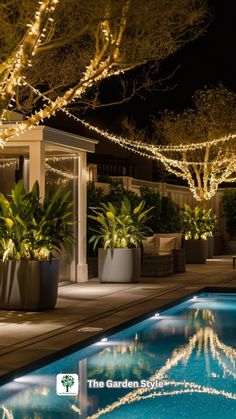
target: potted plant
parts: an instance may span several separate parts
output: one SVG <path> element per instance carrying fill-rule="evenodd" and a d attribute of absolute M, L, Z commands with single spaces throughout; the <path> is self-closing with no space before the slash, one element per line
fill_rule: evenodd
<path fill-rule="evenodd" d="M 93 244 L 89 242 L 93 234 L 93 229 L 95 229 L 97 225 L 96 221 L 92 220 L 87 224 L 87 253 L 88 275 L 89 278 L 96 277 L 98 276 L 98 260 L 97 249 L 93 249 Z M 92 212 L 90 208 L 98 206 L 100 202 L 104 201 L 104 193 L 102 189 L 96 187 L 94 182 L 88 182 L 87 189 L 87 214 L 92 216 Z"/>
<path fill-rule="evenodd" d="M 30 192 L 25 188 L 22 179 L 14 187 L 10 200 L 0 193 L 0 255 L 1 259 L 0 266 L 0 309 L 30 310 L 34 311 L 51 309 L 55 306 L 57 298 L 58 280 L 58 261 L 56 257 L 64 244 L 70 250 L 73 243 L 72 235 L 68 218 L 71 213 L 71 208 L 73 204 L 69 199 L 70 192 L 65 193 L 61 187 L 54 191 L 46 193 L 44 200 L 40 201 L 39 185 L 37 181 Z"/>
<path fill-rule="evenodd" d="M 212 232 L 215 225 L 215 216 L 213 216 L 211 210 L 204 209 L 198 205 L 192 210 L 189 205 L 185 204 L 184 206 L 184 210 L 182 214 L 183 218 L 183 227 L 185 235 L 186 262 L 187 263 L 205 263 L 208 253 L 208 237 L 212 235 Z"/>
<path fill-rule="evenodd" d="M 141 201 L 134 209 L 126 196 L 117 207 L 109 202 L 107 204 L 103 203 L 97 208 L 92 208 L 94 215 L 90 215 L 89 218 L 96 220 L 99 225 L 99 230 L 94 230 L 95 234 L 91 237 L 90 242 L 94 243 L 95 248 L 100 242 L 103 247 L 98 249 L 98 268 L 99 280 L 102 282 L 117 282 L 121 283 L 138 281 L 140 276 L 140 245 L 143 239 L 150 235 L 151 229 L 145 225 L 148 218 L 148 213 L 153 208 L 145 209 L 145 201 Z"/>
<path fill-rule="evenodd" d="M 213 258 L 214 254 L 214 241 L 215 243 L 214 237 L 214 233 L 216 225 L 217 219 L 216 215 L 213 213 L 212 209 L 211 209 L 206 210 L 205 208 L 204 212 L 205 228 L 207 236 L 208 248 L 207 254 L 207 258 Z"/>

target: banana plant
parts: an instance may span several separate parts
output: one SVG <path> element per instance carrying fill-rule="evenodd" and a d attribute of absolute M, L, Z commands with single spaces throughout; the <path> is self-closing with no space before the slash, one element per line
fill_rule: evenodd
<path fill-rule="evenodd" d="M 93 214 L 88 216 L 91 219 L 95 220 L 98 224 L 98 229 L 91 229 L 95 234 L 90 238 L 90 242 L 94 244 L 94 250 L 99 243 L 106 249 L 109 248 L 124 248 L 137 247 L 141 244 L 142 240 L 148 236 L 152 232 L 150 228 L 145 225 L 149 218 L 148 213 L 154 208 L 152 207 L 145 210 L 145 200 L 141 201 L 139 205 L 134 208 L 133 209 L 128 198 L 124 198 L 120 205 L 116 207 L 110 202 L 101 204 L 100 207 L 91 207 Z"/>

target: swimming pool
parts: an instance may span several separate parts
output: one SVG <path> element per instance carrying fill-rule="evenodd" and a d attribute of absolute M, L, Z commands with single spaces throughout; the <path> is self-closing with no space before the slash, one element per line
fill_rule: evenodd
<path fill-rule="evenodd" d="M 216 293 L 203 293 L 151 317 L 90 346 L 67 356 L 33 372 L 0 387 L 0 417 L 19 419 L 24 418 L 30 419 L 79 418 L 181 419 L 200 419 L 224 419 L 236 417 L 236 294 Z M 56 374 L 79 374 L 79 390 L 78 395 L 59 396 L 56 392 Z"/>

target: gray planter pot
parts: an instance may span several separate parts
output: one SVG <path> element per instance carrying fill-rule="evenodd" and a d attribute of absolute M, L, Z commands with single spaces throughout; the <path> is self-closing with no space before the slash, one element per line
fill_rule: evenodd
<path fill-rule="evenodd" d="M 15 310 L 23 310 L 38 311 L 52 309 L 55 305 L 57 300 L 58 284 L 58 260 L 52 260 L 52 262 L 46 261 L 9 261 L 6 263 L 0 262 L 0 309 Z"/>
<path fill-rule="evenodd" d="M 207 254 L 208 248 L 207 249 L 208 244 L 207 240 L 199 239 L 200 240 L 196 240 L 190 239 L 192 240 L 185 240 L 186 259 L 186 263 L 190 263 L 194 264 L 205 263 Z"/>
<path fill-rule="evenodd" d="M 100 282 L 119 283 L 126 283 L 135 282 L 139 281 L 140 275 L 140 262 L 141 264 L 140 250 L 139 248 L 125 249 L 98 249 L 98 274 Z"/>

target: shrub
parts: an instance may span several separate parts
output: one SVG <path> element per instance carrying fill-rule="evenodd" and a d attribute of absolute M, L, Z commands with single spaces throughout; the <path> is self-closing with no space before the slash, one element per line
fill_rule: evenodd
<path fill-rule="evenodd" d="M 108 194 L 106 196 L 106 200 L 110 202 L 115 206 L 120 205 L 120 202 L 125 198 L 127 198 L 130 202 L 132 206 L 136 206 L 141 202 L 141 198 L 134 192 L 130 190 L 124 188 L 122 179 L 117 178 L 119 179 L 111 179 L 110 184 L 110 190 Z"/>
<path fill-rule="evenodd" d="M 141 190 L 141 198 L 145 199 L 147 206 L 153 206 L 154 208 L 148 222 L 148 226 L 152 229 L 154 233 L 169 233 L 176 232 L 181 230 L 181 225 L 180 208 L 171 198 L 167 197 L 161 197 L 159 192 L 144 186 Z"/>
<path fill-rule="evenodd" d="M 177 232 L 181 230 L 181 221 L 180 208 L 171 198 L 167 197 L 162 197 L 161 204 L 161 221 L 160 232 L 167 233 Z"/>
<path fill-rule="evenodd" d="M 103 190 L 100 188 L 95 187 L 95 183 L 94 182 L 90 182 L 89 184 L 88 182 L 87 193 L 87 215 L 89 216 L 93 214 L 91 208 L 92 207 L 98 207 L 105 199 Z M 96 255 L 97 251 L 93 249 L 93 245 L 90 242 L 90 240 L 93 235 L 93 230 L 96 228 L 97 224 L 93 219 L 89 218 L 87 224 L 87 255 L 91 257 Z"/>
<path fill-rule="evenodd" d="M 154 233 L 160 232 L 162 222 L 161 217 L 161 202 L 162 200 L 159 192 L 154 190 L 147 187 L 142 187 L 140 191 L 141 193 L 141 198 L 145 200 L 147 206 L 150 207 L 154 207 L 154 208 L 147 223 L 147 225 L 151 228 Z"/>
<path fill-rule="evenodd" d="M 225 217 L 226 221 L 226 225 L 227 231 L 230 235 L 232 237 L 236 237 L 236 192 L 235 188 L 230 190 L 225 190 L 222 199 L 223 213 Z"/>

